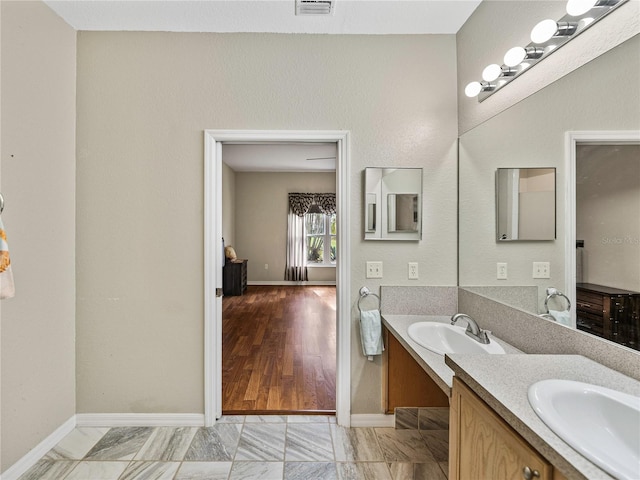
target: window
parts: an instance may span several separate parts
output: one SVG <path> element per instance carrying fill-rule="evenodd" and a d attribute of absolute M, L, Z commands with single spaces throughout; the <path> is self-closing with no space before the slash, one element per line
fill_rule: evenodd
<path fill-rule="evenodd" d="M 329 215 L 322 213 L 306 213 L 305 218 L 306 244 L 307 250 L 307 263 L 309 266 L 320 265 L 335 265 L 337 256 L 336 253 L 336 214 Z"/>

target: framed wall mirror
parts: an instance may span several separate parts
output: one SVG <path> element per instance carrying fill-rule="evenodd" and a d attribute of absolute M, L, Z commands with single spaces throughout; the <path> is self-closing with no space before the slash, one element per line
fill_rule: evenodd
<path fill-rule="evenodd" d="M 496 229 L 497 241 L 537 241 L 554 240 L 556 236 L 556 168 L 498 168 L 496 172 Z"/>
<path fill-rule="evenodd" d="M 365 169 L 365 207 L 364 236 L 365 240 L 393 240 L 416 241 L 421 240 L 422 194 L 422 168 L 379 168 L 371 167 Z"/>

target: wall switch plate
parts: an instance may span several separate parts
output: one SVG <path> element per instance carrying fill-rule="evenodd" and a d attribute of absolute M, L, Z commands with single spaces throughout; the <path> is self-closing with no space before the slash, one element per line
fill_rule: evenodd
<path fill-rule="evenodd" d="M 497 263 L 497 279 L 500 280 L 505 280 L 508 278 L 507 275 L 507 263 Z"/>
<path fill-rule="evenodd" d="M 408 265 L 408 279 L 417 279 L 419 278 L 418 269 L 418 263 L 416 262 L 409 262 Z"/>
<path fill-rule="evenodd" d="M 550 262 L 533 262 L 533 269 L 532 278 L 537 279 L 550 279 Z"/>
<path fill-rule="evenodd" d="M 366 278 L 383 278 L 383 261 L 366 261 Z"/>

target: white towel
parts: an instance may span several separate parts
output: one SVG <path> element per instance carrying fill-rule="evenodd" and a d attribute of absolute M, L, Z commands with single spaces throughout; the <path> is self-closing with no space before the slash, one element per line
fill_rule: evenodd
<path fill-rule="evenodd" d="M 15 294 L 15 290 L 8 247 L 5 230 L 0 218 L 0 299 L 12 298 Z"/>
<path fill-rule="evenodd" d="M 380 355 L 384 349 L 382 338 L 381 318 L 379 310 L 360 311 L 360 328 L 362 348 L 364 355 L 368 356 L 368 361 L 373 361 L 373 355 Z"/>
<path fill-rule="evenodd" d="M 561 324 L 563 325 L 570 326 L 571 324 L 571 317 L 570 312 L 566 310 L 562 311 L 553 310 L 549 309 L 549 314 L 555 318 L 556 322 Z"/>

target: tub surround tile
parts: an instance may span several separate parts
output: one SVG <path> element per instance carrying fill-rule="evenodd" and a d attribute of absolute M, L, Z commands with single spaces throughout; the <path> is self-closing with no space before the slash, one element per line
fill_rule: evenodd
<path fill-rule="evenodd" d="M 127 461 L 83 461 L 78 464 L 64 480 L 118 480 L 129 464 Z"/>
<path fill-rule="evenodd" d="M 286 424 L 282 423 L 258 423 L 254 424 L 245 424 L 240 437 L 240 441 L 235 458 L 236 460 L 255 461 L 284 461 Z"/>
<path fill-rule="evenodd" d="M 147 441 L 136 455 L 134 460 L 176 461 L 182 461 L 198 429 L 194 427 L 172 428 L 174 427 L 160 427 L 155 429 Z"/>
<path fill-rule="evenodd" d="M 297 424 L 291 424 L 287 425 L 285 459 L 288 461 L 334 461 L 334 455 L 328 421 L 326 424 L 305 423 Z"/>
<path fill-rule="evenodd" d="M 234 461 L 228 480 L 281 480 L 283 477 L 283 462 L 252 462 Z"/>
<path fill-rule="evenodd" d="M 174 480 L 227 480 L 232 466 L 232 462 L 183 462 L 180 467 Z"/>
<path fill-rule="evenodd" d="M 186 461 L 232 461 L 235 455 L 243 424 L 217 424 L 212 427 L 207 427 L 199 428 L 195 435 L 190 447 L 187 452 L 184 459 Z"/>
<path fill-rule="evenodd" d="M 180 466 L 180 462 L 140 462 L 134 461 L 129 464 L 123 474 L 118 480 L 173 480 Z"/>
<path fill-rule="evenodd" d="M 384 457 L 378 443 L 374 428 L 363 428 L 351 429 L 335 425 L 331 425 L 331 433 L 333 440 L 336 461 L 341 462 L 376 461 L 384 461 Z"/>
<path fill-rule="evenodd" d="M 390 428 L 377 428 L 375 429 L 382 452 L 387 462 L 431 462 L 435 461 L 423 438 L 417 430 L 397 430 Z"/>
<path fill-rule="evenodd" d="M 109 428 L 80 427 L 75 429 L 66 436 L 45 456 L 48 458 L 58 460 L 70 459 L 73 460 L 82 460 L 85 456 L 109 430 Z"/>
<path fill-rule="evenodd" d="M 133 459 L 155 429 L 147 427 L 117 427 L 109 430 L 88 453 L 85 459 L 92 460 L 108 460 L 112 461 L 119 460 L 129 460 Z"/>
<path fill-rule="evenodd" d="M 307 480 L 312 479 L 333 480 L 337 480 L 337 473 L 336 464 L 332 462 L 286 462 L 284 466 L 284 480 Z"/>

